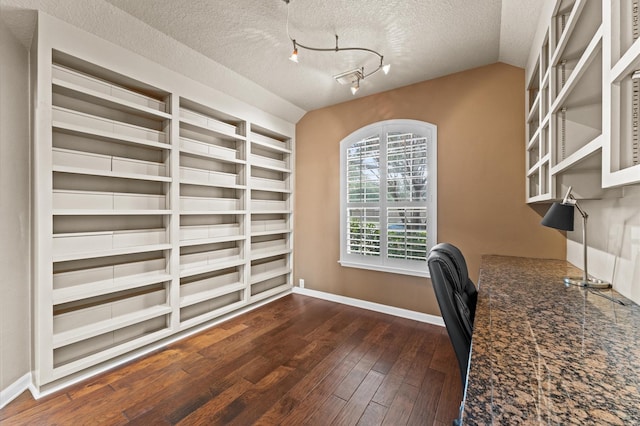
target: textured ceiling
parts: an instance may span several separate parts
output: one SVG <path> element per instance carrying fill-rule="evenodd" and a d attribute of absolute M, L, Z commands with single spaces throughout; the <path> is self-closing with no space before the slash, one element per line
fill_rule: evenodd
<path fill-rule="evenodd" d="M 286 33 L 287 11 L 288 7 L 290 36 L 303 44 L 320 47 L 334 47 L 334 34 L 339 34 L 341 47 L 356 46 L 373 49 L 381 53 L 392 67 L 389 75 L 378 73 L 364 80 L 356 96 L 363 96 L 456 72 L 500 61 L 524 67 L 543 1 L 537 0 L 372 0 L 364 1 L 342 0 L 291 0 L 289 6 L 282 0 L 237 0 L 232 2 L 217 0 L 106 0 L 111 4 L 197 51 L 244 76 L 305 110 L 311 110 L 353 99 L 348 87 L 335 82 L 332 76 L 362 66 L 366 72 L 375 68 L 379 60 L 375 55 L 359 52 L 311 52 L 299 49 L 300 62 L 296 64 L 287 60 L 293 46 Z"/>
<path fill-rule="evenodd" d="M 28 47 L 35 22 L 34 10 L 41 10 L 180 72 L 186 65 L 192 77 L 263 109 L 296 122 L 303 112 L 354 99 L 348 87 L 339 85 L 331 76 L 362 66 L 368 72 L 377 66 L 379 60 L 375 55 L 359 52 L 311 52 L 300 49 L 300 63 L 296 64 L 288 60 L 292 47 L 285 27 L 289 11 L 289 34 L 300 43 L 321 47 L 333 47 L 338 33 L 341 47 L 365 47 L 379 51 L 392 66 L 388 76 L 381 72 L 363 80 L 356 98 L 500 61 L 521 67 L 525 66 L 541 10 L 545 2 L 540 0 L 291 0 L 289 6 L 280 0 L 0 0 L 0 16 L 23 43 Z"/>

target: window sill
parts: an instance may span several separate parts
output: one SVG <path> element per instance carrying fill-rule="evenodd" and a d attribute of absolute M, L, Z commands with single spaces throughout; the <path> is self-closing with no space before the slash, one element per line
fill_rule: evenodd
<path fill-rule="evenodd" d="M 415 270 L 403 268 L 398 268 L 390 266 L 368 264 L 364 263 L 360 263 L 341 260 L 337 262 L 343 267 L 347 267 L 354 268 L 371 270 L 396 274 L 407 275 L 426 278 L 430 278 L 430 274 L 428 268 L 425 263 L 425 270 Z"/>

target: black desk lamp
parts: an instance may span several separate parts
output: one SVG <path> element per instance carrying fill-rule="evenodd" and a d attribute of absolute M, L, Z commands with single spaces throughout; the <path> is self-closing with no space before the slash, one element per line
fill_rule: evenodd
<path fill-rule="evenodd" d="M 562 203 L 554 202 L 543 218 L 541 224 L 545 226 L 565 231 L 574 231 L 574 207 L 577 208 L 583 219 L 583 277 L 564 277 L 565 284 L 577 285 L 577 286 L 593 288 L 610 288 L 611 284 L 605 281 L 589 278 L 588 274 L 587 259 L 587 221 L 588 215 L 579 205 L 577 201 L 571 194 L 572 189 L 570 186 Z"/>

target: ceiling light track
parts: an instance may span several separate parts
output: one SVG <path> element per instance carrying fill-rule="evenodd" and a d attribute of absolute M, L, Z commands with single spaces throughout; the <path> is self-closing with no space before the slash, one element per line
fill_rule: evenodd
<path fill-rule="evenodd" d="M 388 74 L 390 68 L 390 64 L 384 64 L 384 58 L 382 54 L 372 49 L 361 47 L 339 47 L 339 37 L 335 33 L 335 47 L 328 48 L 322 47 L 315 47 L 306 45 L 299 42 L 289 35 L 289 5 L 292 0 L 283 0 L 287 5 L 287 20 L 286 25 L 287 35 L 293 44 L 293 48 L 292 53 L 289 59 L 294 62 L 298 63 L 298 47 L 309 51 L 324 52 L 359 51 L 370 53 L 376 55 L 379 59 L 379 63 L 376 69 L 370 72 L 365 73 L 364 65 L 358 69 L 338 74 L 333 77 L 341 84 L 351 84 L 351 91 L 354 95 L 359 89 L 360 85 L 360 81 L 383 69 L 384 74 Z"/>

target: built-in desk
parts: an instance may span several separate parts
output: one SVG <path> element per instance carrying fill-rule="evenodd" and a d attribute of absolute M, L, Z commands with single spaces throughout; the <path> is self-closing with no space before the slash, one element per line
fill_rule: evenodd
<path fill-rule="evenodd" d="M 629 305 L 623 306 L 578 287 L 564 287 L 562 276 L 582 274 L 564 261 L 495 256 L 483 256 L 479 279 L 479 295 L 474 327 L 471 361 L 463 417 L 464 424 L 547 424 L 576 425 L 595 424 L 640 425 L 640 307 L 610 290 L 603 293 L 618 298 Z"/>

